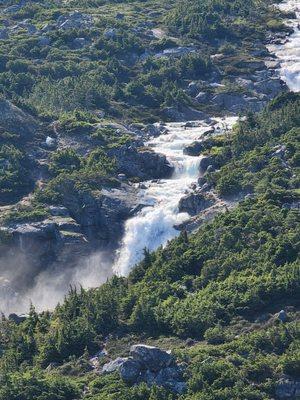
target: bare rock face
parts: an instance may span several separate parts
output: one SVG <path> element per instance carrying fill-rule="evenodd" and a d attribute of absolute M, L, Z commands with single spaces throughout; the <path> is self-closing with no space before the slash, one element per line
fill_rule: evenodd
<path fill-rule="evenodd" d="M 172 355 L 167 352 L 156 347 L 141 344 L 137 344 L 130 348 L 130 354 L 133 358 L 135 360 L 141 363 L 144 368 L 153 371 L 158 371 L 162 369 L 170 366 L 174 361 Z"/>
<path fill-rule="evenodd" d="M 187 213 L 191 216 L 193 216 L 197 215 L 202 211 L 206 209 L 214 204 L 214 199 L 208 195 L 205 195 L 201 193 L 191 193 L 181 199 L 179 203 L 179 211 L 183 213 Z"/>
<path fill-rule="evenodd" d="M 202 173 L 206 172 L 208 168 L 210 165 L 214 166 L 214 158 L 211 156 L 205 156 L 201 158 L 199 165 L 199 171 Z"/>
<path fill-rule="evenodd" d="M 115 157 L 118 165 L 118 172 L 124 174 L 128 177 L 136 177 L 142 180 L 156 179 L 167 178 L 171 176 L 173 171 L 173 168 L 164 155 L 156 153 L 150 150 L 140 150 L 134 147 L 123 146 L 117 149 L 113 149 L 110 153 L 110 156 Z"/>
<path fill-rule="evenodd" d="M 37 131 L 38 125 L 34 118 L 17 107 L 10 102 L 6 100 L 0 100 L 0 127 L 8 131 L 13 133 L 18 134 L 25 136 L 32 135 Z"/>
<path fill-rule="evenodd" d="M 199 156 L 199 155 L 204 149 L 203 143 L 199 141 L 196 141 L 192 143 L 184 148 L 183 152 L 185 155 L 194 156 Z"/>

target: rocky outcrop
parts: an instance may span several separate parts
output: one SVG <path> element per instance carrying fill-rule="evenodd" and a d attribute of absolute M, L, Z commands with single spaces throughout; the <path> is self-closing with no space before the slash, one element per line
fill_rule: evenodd
<path fill-rule="evenodd" d="M 167 178 L 171 176 L 173 171 L 173 168 L 164 155 L 152 151 L 147 149 L 142 150 L 132 146 L 122 146 L 122 147 L 110 150 L 110 155 L 116 159 L 118 167 L 118 172 L 125 174 L 128 178 L 136 177 L 142 180 L 156 179 Z"/>
<path fill-rule="evenodd" d="M 160 349 L 160 348 L 139 344 L 137 345 L 133 345 L 130 349 L 130 354 L 133 358 L 133 359 L 137 361 L 141 364 L 144 369 L 148 369 L 152 371 L 156 372 L 164 368 L 168 367 L 175 361 L 170 353 Z"/>
<path fill-rule="evenodd" d="M 34 118 L 17 107 L 10 102 L 6 100 L 0 100 L 0 127 L 5 130 L 9 132 L 22 135 L 26 138 L 26 136 L 32 135 L 37 131 L 38 125 Z"/>
<path fill-rule="evenodd" d="M 214 204 L 215 201 L 213 197 L 208 195 L 203 195 L 205 194 L 195 192 L 187 195 L 180 200 L 179 205 L 179 212 L 186 213 L 187 213 L 191 216 L 193 216 L 197 215 L 202 211 L 210 207 Z"/>
<path fill-rule="evenodd" d="M 189 145 L 184 148 L 183 152 L 185 155 L 194 156 L 199 156 L 199 155 L 204 149 L 204 147 L 203 142 L 197 141 L 196 141 Z"/>
<path fill-rule="evenodd" d="M 205 113 L 201 111 L 196 110 L 189 107 L 183 106 L 179 106 L 181 107 L 169 107 L 164 109 L 163 112 L 164 116 L 173 121 L 176 122 L 188 121 L 205 120 L 209 121 L 209 116 Z"/>
<path fill-rule="evenodd" d="M 57 20 L 57 24 L 58 28 L 65 30 L 74 29 L 82 29 L 91 28 L 93 25 L 93 18 L 91 15 L 82 13 L 76 10 L 75 11 L 68 13 L 70 14 L 60 16 Z"/>
<path fill-rule="evenodd" d="M 215 162 L 213 157 L 211 156 L 205 156 L 201 158 L 199 165 L 199 171 L 202 173 L 206 172 L 210 165 L 214 167 Z"/>
<path fill-rule="evenodd" d="M 174 392 L 181 394 L 185 392 L 187 387 L 183 377 L 184 369 L 182 366 L 177 364 L 174 358 L 170 353 L 159 348 L 142 344 L 131 346 L 130 351 L 130 356 L 125 358 L 118 358 L 104 365 L 101 372 L 105 374 L 107 373 L 118 372 L 124 381 L 130 384 L 137 384 L 143 382 L 147 383 L 148 386 L 156 385 L 164 387 Z"/>

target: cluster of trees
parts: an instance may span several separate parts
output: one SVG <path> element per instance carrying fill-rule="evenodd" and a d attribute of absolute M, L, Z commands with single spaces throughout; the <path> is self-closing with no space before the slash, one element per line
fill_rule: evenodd
<path fill-rule="evenodd" d="M 14 134 L 5 133 L 1 133 L 0 142 L 0 193 L 1 203 L 4 204 L 11 201 L 15 201 L 15 199 L 27 192 L 30 187 L 32 187 L 33 183 L 29 175 L 30 162 L 25 153 L 14 145 L 6 143 L 1 145 L 1 136 L 4 142 L 16 139 Z"/>
<path fill-rule="evenodd" d="M 0 43 L 0 91 L 16 101 L 21 98 L 36 114 L 56 117 L 66 111 L 72 111 L 76 109 L 89 110 L 95 108 L 103 109 L 111 116 L 129 116 L 128 103 L 138 110 L 143 106 L 150 110 L 151 119 L 155 119 L 158 109 L 168 105 L 191 102 L 191 98 L 182 91 L 184 79 L 202 79 L 214 69 L 209 55 L 217 51 L 216 44 L 210 43 L 203 44 L 203 39 L 227 38 L 227 46 L 235 48 L 238 39 L 246 39 L 267 27 L 268 18 L 273 16 L 264 2 L 254 0 L 250 2 L 219 0 L 177 2 L 171 11 L 163 2 L 155 1 L 142 7 L 149 12 L 158 9 L 165 15 L 163 19 L 152 12 L 151 17 L 156 24 L 164 25 L 166 30 L 170 28 L 180 40 L 150 38 L 141 27 L 145 23 L 139 12 L 139 7 L 126 2 L 125 11 L 139 17 L 135 18 L 114 19 L 110 14 L 100 15 L 99 8 L 86 9 L 95 16 L 95 22 L 90 28 L 65 30 L 59 29 L 50 30 L 47 34 L 48 44 L 43 43 L 38 35 L 30 36 L 21 32 Z M 52 2 L 43 8 L 41 4 L 28 4 L 28 9 L 32 8 L 32 21 L 37 27 L 47 22 L 55 25 L 57 18 L 71 10 Z M 178 57 L 159 59 L 149 56 L 163 49 L 189 43 L 191 34 L 195 43 L 201 50 L 195 54 L 191 53 Z M 80 7 L 98 7 L 103 3 L 95 1 Z M 25 18 L 23 14 L 15 13 L 13 18 L 19 21 Z M 84 45 L 76 45 L 76 39 L 84 40 Z M 243 44 L 239 42 L 241 52 L 246 51 Z M 76 3 L 72 2 L 71 8 L 76 9 Z M 113 5 L 110 13 L 116 13 Z"/>
<path fill-rule="evenodd" d="M 227 0 L 190 0 L 178 2 L 167 18 L 167 22 L 170 28 L 174 30 L 180 30 L 183 34 L 187 34 L 194 38 L 204 37 L 210 41 L 215 39 L 226 38 L 230 40 L 245 37 L 245 34 L 259 34 L 266 26 L 267 3 L 259 0 L 253 0 L 246 2 L 238 0 L 233 1 Z"/>
<path fill-rule="evenodd" d="M 231 141 L 226 145 L 214 156 L 216 164 L 221 168 L 219 172 L 212 174 L 208 179 L 216 185 L 217 189 L 221 195 L 234 195 L 242 192 L 258 194 L 265 193 L 267 189 L 272 192 L 283 192 L 285 196 L 293 198 L 299 186 L 300 147 L 299 142 L 299 123 L 300 100 L 298 95 L 292 93 L 281 96 L 275 100 L 259 115 L 249 114 L 247 121 L 241 123 Z"/>

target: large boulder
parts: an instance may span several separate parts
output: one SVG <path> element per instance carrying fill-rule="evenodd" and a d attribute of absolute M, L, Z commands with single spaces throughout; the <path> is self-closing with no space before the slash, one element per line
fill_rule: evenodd
<path fill-rule="evenodd" d="M 119 370 L 121 376 L 124 381 L 128 383 L 136 383 L 138 380 L 141 374 L 142 367 L 140 363 L 133 359 L 129 358 L 126 360 L 120 365 Z"/>
<path fill-rule="evenodd" d="M 287 88 L 285 84 L 280 78 L 276 77 L 272 78 L 271 78 L 258 82 L 257 81 L 254 85 L 254 89 L 256 92 L 265 94 L 271 99 L 275 97 L 280 93 Z"/>
<path fill-rule="evenodd" d="M 207 114 L 201 111 L 188 107 L 184 106 L 179 106 L 181 107 L 170 107 L 163 109 L 163 113 L 166 117 L 175 122 L 180 122 L 188 120 L 189 121 L 203 120 L 210 121 L 210 120 Z"/>
<path fill-rule="evenodd" d="M 0 100 L 0 127 L 5 130 L 17 134 L 19 134 L 25 137 L 29 135 L 32 135 L 37 131 L 38 125 L 35 119 L 10 102 L 6 100 Z"/>
<path fill-rule="evenodd" d="M 127 383 L 132 384 L 136 384 L 141 382 L 145 382 L 150 387 L 154 385 L 160 386 L 170 390 L 176 393 L 181 394 L 185 392 L 187 388 L 187 384 L 184 380 L 184 368 L 176 363 L 175 360 L 170 353 L 159 348 L 142 344 L 131 346 L 130 353 L 130 357 L 122 358 L 120 357 L 104 365 L 102 369 L 103 374 L 118 372 L 123 380 Z"/>
<path fill-rule="evenodd" d="M 174 359 L 172 355 L 168 352 L 156 347 L 144 345 L 142 344 L 132 345 L 130 349 L 130 354 L 136 361 L 140 362 L 143 367 L 151 371 L 159 371 L 160 369 L 168 367 L 174 363 Z"/>
<path fill-rule="evenodd" d="M 214 204 L 214 201 L 212 197 L 206 196 L 201 193 L 191 193 L 182 198 L 179 203 L 179 212 L 183 213 L 187 213 L 191 216 L 193 216 L 197 215 L 202 211 L 206 209 Z"/>
<path fill-rule="evenodd" d="M 199 155 L 204 149 L 204 147 L 203 142 L 197 141 L 194 142 L 188 145 L 184 148 L 183 152 L 185 155 L 194 156 L 199 156 Z"/>
<path fill-rule="evenodd" d="M 91 15 L 82 13 L 76 10 L 72 12 L 69 12 L 71 13 L 65 15 L 61 15 L 57 20 L 57 26 L 61 29 L 65 30 L 74 29 L 82 29 L 91 28 L 93 25 L 93 18 Z"/>
<path fill-rule="evenodd" d="M 136 148 L 132 146 L 126 146 L 126 145 L 119 148 L 111 150 L 109 154 L 116 159 L 119 173 L 122 173 L 131 178 L 133 177 L 145 180 L 167 178 L 172 175 L 174 168 L 170 164 L 164 155 L 156 153 L 151 150 L 145 150 Z"/>
<path fill-rule="evenodd" d="M 214 160 L 212 156 L 205 156 L 201 158 L 199 165 L 199 171 L 202 173 L 206 172 L 209 166 L 212 165 L 214 166 Z"/>
<path fill-rule="evenodd" d="M 183 370 L 184 369 L 177 365 L 176 366 L 165 368 L 159 371 L 159 372 L 155 378 L 155 383 L 156 385 L 165 387 L 176 393 L 182 394 L 186 391 L 187 387 L 187 385 L 184 381 L 183 376 Z"/>
<path fill-rule="evenodd" d="M 128 358 L 126 358 L 118 357 L 118 358 L 110 362 L 105 364 L 102 368 L 102 373 L 107 374 L 119 371 L 120 367 L 127 361 L 128 361 Z"/>
<path fill-rule="evenodd" d="M 218 107 L 227 109 L 228 110 L 234 112 L 239 112 L 245 109 L 246 107 L 246 102 L 244 98 L 244 95 L 235 93 L 220 93 L 216 95 L 212 98 L 212 102 L 218 106 Z"/>

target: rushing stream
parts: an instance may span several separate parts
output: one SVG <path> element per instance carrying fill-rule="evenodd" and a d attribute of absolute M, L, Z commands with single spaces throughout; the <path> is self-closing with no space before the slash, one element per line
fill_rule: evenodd
<path fill-rule="evenodd" d="M 276 55 L 280 63 L 279 74 L 286 83 L 291 91 L 298 92 L 300 89 L 300 23 L 300 0 L 289 0 L 277 5 L 283 11 L 296 13 L 296 19 L 291 19 L 287 20 L 286 24 L 294 29 L 294 33 L 285 40 L 283 44 L 269 46 L 269 51 Z"/>
<path fill-rule="evenodd" d="M 191 190 L 194 183 L 196 183 L 199 176 L 199 166 L 201 157 L 195 157 L 184 154 L 184 148 L 188 145 L 200 138 L 213 128 L 203 121 L 197 121 L 194 127 L 186 127 L 186 123 L 174 123 L 166 124 L 167 133 L 146 143 L 156 151 L 165 155 L 169 161 L 174 167 L 174 172 L 171 178 L 152 182 L 145 182 L 145 188 L 142 196 L 145 203 L 150 205 L 146 207 L 137 215 L 126 222 L 125 234 L 114 268 L 116 273 L 122 275 L 127 275 L 132 267 L 143 258 L 143 250 L 146 248 L 151 251 L 165 244 L 180 232 L 173 227 L 188 219 L 188 215 L 184 213 L 179 213 L 178 206 L 180 199 Z M 214 130 L 216 134 L 221 133 L 231 128 L 233 124 L 237 121 L 238 117 L 229 117 L 225 119 L 214 119 Z"/>
<path fill-rule="evenodd" d="M 198 127 L 185 129 L 185 123 L 171 123 L 166 125 L 168 133 L 152 140 L 148 144 L 158 152 L 166 155 L 169 161 L 175 168 L 172 178 L 155 182 L 146 182 L 143 195 L 143 200 L 148 202 L 149 206 L 145 207 L 140 213 L 126 222 L 125 233 L 114 267 L 115 273 L 126 276 L 132 267 L 143 258 L 143 249 L 154 250 L 176 236 L 179 232 L 174 227 L 188 218 L 187 214 L 179 213 L 178 206 L 180 199 L 191 190 L 192 184 L 196 182 L 199 175 L 199 168 L 200 158 L 188 156 L 183 153 L 185 147 L 205 134 L 211 127 L 199 120 Z M 282 10 L 290 12 L 295 11 L 298 19 L 287 20 L 287 25 L 294 28 L 294 33 L 287 38 L 283 44 L 269 46 L 269 50 L 275 55 L 280 63 L 279 74 L 292 91 L 299 91 L 300 85 L 300 32 L 299 28 L 300 12 L 300 0 L 288 0 L 278 6 Z M 218 120 L 217 131 L 222 132 L 222 130 L 230 128 L 238 119 L 234 117 Z"/>

